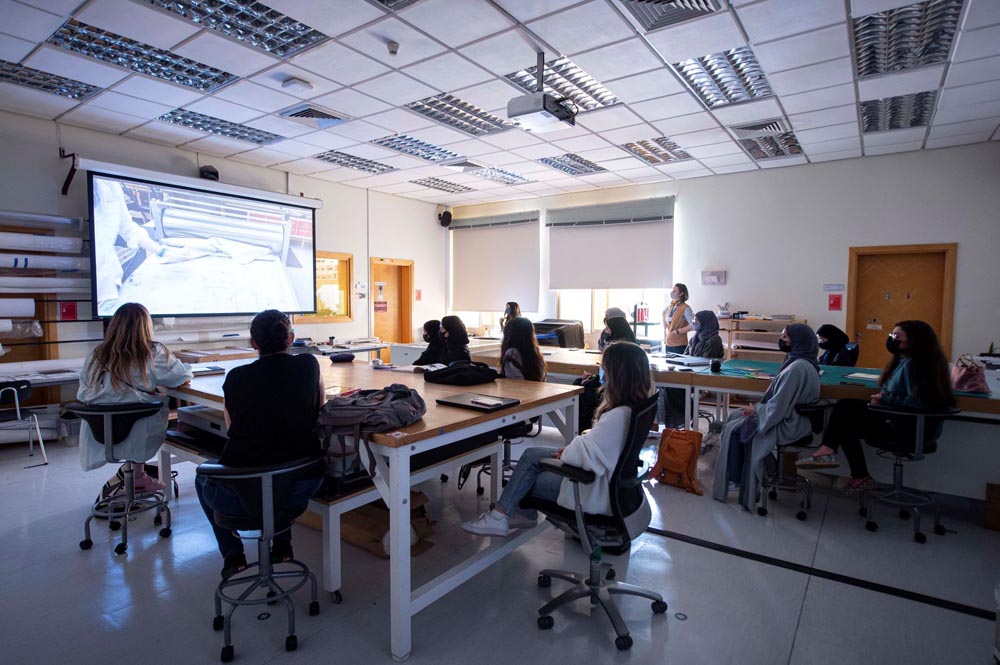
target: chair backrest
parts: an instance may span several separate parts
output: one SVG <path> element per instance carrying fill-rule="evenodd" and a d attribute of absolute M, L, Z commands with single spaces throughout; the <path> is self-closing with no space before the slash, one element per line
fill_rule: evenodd
<path fill-rule="evenodd" d="M 66 406 L 67 410 L 80 416 L 88 425 L 95 440 L 104 445 L 117 445 L 127 438 L 136 422 L 159 412 L 164 404 L 161 400 L 152 402 L 106 403 L 85 404 L 81 403 L 71 403 Z M 110 422 L 110 437 L 106 434 Z"/>
<path fill-rule="evenodd" d="M 936 451 L 944 420 L 959 414 L 960 410 L 956 408 L 937 410 L 920 410 L 874 405 L 869 405 L 870 411 L 886 418 L 893 433 L 892 437 L 881 437 L 871 436 L 865 442 L 874 447 L 901 455 L 914 456 L 918 458 Z"/>
<path fill-rule="evenodd" d="M 0 382 L 0 404 L 9 404 L 13 403 L 20 406 L 20 403 L 29 398 L 31 394 L 31 382 L 26 380 L 18 380 L 14 381 L 6 381 Z"/>
<path fill-rule="evenodd" d="M 655 394 L 633 407 L 630 418 L 629 427 L 624 446 L 610 480 L 610 491 L 612 514 L 625 532 L 629 532 L 626 519 L 640 508 L 645 500 L 645 496 L 637 470 L 641 467 L 640 455 L 655 418 L 659 395 Z"/>
<path fill-rule="evenodd" d="M 825 416 L 827 409 L 831 407 L 832 403 L 827 400 L 820 400 L 820 401 L 804 404 L 798 404 L 793 408 L 800 414 L 805 416 L 809 419 L 812 429 L 812 433 L 817 435 L 823 433 L 825 422 Z"/>

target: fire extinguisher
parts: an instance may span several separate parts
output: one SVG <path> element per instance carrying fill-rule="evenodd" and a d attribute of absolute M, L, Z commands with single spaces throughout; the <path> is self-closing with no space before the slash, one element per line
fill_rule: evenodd
<path fill-rule="evenodd" d="M 648 320 L 649 316 L 649 308 L 647 304 L 641 301 L 636 307 L 635 319 L 636 323 L 644 323 Z"/>

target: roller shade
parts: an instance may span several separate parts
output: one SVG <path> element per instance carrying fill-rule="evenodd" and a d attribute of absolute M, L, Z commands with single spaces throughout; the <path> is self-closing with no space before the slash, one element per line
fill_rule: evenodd
<path fill-rule="evenodd" d="M 549 231 L 550 289 L 663 288 L 669 288 L 672 282 L 673 228 L 673 196 L 632 202 L 547 210 L 547 226 Z"/>
<path fill-rule="evenodd" d="M 540 273 L 539 269 L 540 257 L 538 211 L 489 217 L 469 218 L 455 221 L 451 231 L 453 246 L 453 311 L 502 311 L 507 301 L 517 301 L 524 312 L 538 311 Z"/>

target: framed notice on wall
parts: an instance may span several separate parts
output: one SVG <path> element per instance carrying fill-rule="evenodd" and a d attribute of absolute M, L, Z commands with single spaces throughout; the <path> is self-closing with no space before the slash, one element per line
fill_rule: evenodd
<path fill-rule="evenodd" d="M 348 253 L 326 252 L 316 252 L 316 315 L 296 315 L 293 322 L 303 324 L 348 322 L 353 320 L 351 296 L 351 286 L 353 282 L 353 255 Z"/>

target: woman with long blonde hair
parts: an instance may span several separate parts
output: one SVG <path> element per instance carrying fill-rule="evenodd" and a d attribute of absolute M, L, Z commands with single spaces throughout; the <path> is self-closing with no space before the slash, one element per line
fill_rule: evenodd
<path fill-rule="evenodd" d="M 103 341 L 90 354 L 83 365 L 77 399 L 87 404 L 106 404 L 156 401 L 162 399 L 155 389 L 160 386 L 173 388 L 190 381 L 193 375 L 190 369 L 176 358 L 165 346 L 154 341 L 152 321 L 146 307 L 137 303 L 128 303 L 121 306 L 111 318 Z M 165 402 L 161 413 L 136 422 L 127 438 L 115 447 L 115 458 L 132 460 L 136 490 L 162 490 L 164 485 L 146 475 L 142 462 L 151 458 L 163 443 L 168 421 L 168 409 Z M 85 421 L 81 426 L 81 464 L 85 471 L 95 469 L 106 463 L 104 446 L 93 437 Z"/>

